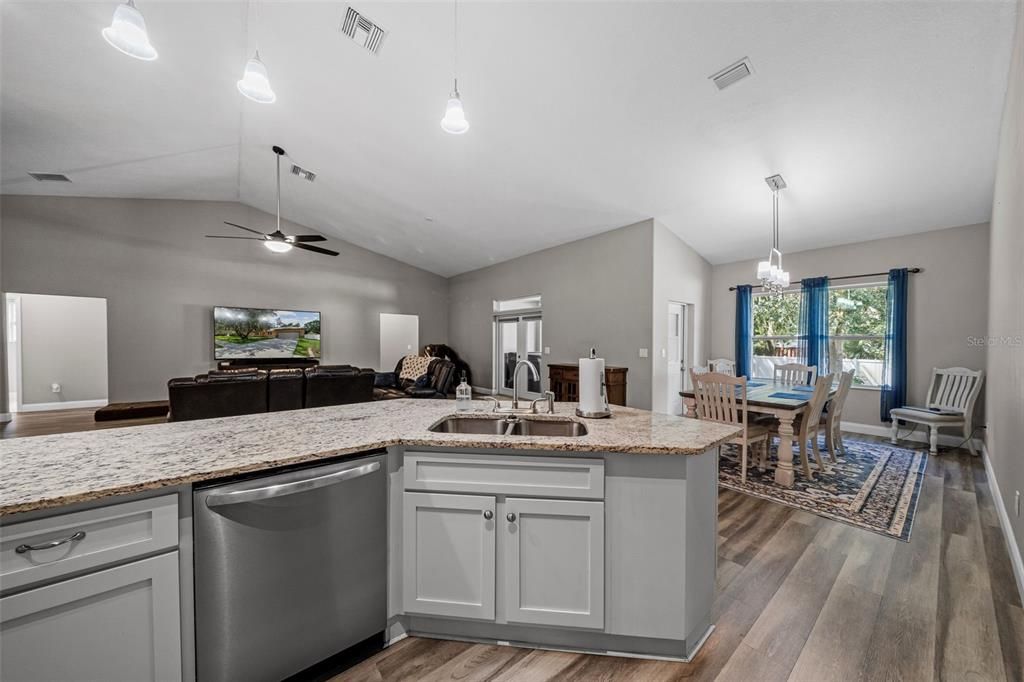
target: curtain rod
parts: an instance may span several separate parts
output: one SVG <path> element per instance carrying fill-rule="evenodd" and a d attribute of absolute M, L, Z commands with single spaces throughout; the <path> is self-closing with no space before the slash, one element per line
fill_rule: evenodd
<path fill-rule="evenodd" d="M 852 275 L 836 277 L 829 277 L 829 282 L 835 281 L 861 278 L 888 275 L 888 271 L 885 272 L 869 273 L 857 275 Z M 908 272 L 914 274 L 922 272 L 922 268 L 918 267 L 908 268 Z M 736 285 L 729 287 L 729 291 L 734 291 L 738 288 Z M 752 284 L 751 287 L 760 288 L 761 284 Z"/>

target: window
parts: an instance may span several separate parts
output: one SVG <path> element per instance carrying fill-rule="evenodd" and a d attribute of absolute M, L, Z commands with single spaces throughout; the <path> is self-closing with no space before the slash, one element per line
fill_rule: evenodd
<path fill-rule="evenodd" d="M 829 288 L 829 364 L 833 371 L 854 371 L 854 386 L 879 387 L 882 381 L 886 322 L 885 314 L 887 286 L 883 283 Z M 791 291 L 778 296 L 757 293 L 753 297 L 753 377 L 773 378 L 775 365 L 804 361 L 799 348 L 799 325 L 800 291 Z"/>

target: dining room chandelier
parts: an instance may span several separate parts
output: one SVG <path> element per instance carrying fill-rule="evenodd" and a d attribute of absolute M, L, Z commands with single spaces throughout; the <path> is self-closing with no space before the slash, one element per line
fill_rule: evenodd
<path fill-rule="evenodd" d="M 766 261 L 760 261 L 757 266 L 757 278 L 765 292 L 775 295 L 780 295 L 790 286 L 790 275 L 782 266 L 782 254 L 779 244 L 779 192 L 787 186 L 781 175 L 776 174 L 765 178 L 766 182 L 772 190 L 773 204 L 773 222 L 769 256 Z"/>

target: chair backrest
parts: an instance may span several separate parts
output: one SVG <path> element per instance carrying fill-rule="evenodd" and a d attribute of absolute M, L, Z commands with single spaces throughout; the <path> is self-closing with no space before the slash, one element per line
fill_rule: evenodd
<path fill-rule="evenodd" d="M 853 381 L 854 371 L 850 370 L 851 371 L 839 373 L 839 385 L 829 407 L 829 413 L 834 420 L 840 418 L 846 399 Z"/>
<path fill-rule="evenodd" d="M 700 373 L 691 370 L 691 377 L 696 405 L 696 418 L 723 423 L 747 426 L 747 381 L 745 377 L 734 377 L 714 372 Z"/>
<path fill-rule="evenodd" d="M 690 370 L 690 374 L 705 374 L 712 370 L 706 365 L 694 365 Z"/>
<path fill-rule="evenodd" d="M 973 411 L 974 404 L 980 392 L 983 380 L 983 372 L 960 367 L 951 368 L 933 368 L 928 395 L 927 406 L 961 412 L 970 415 Z"/>
<path fill-rule="evenodd" d="M 785 384 L 814 385 L 817 377 L 817 367 L 805 365 L 797 363 L 790 363 L 775 366 L 774 371 L 774 380 Z"/>
<path fill-rule="evenodd" d="M 718 359 L 712 359 L 709 363 L 710 371 L 725 374 L 731 376 L 736 376 L 735 362 L 728 359 L 720 358 Z"/>
<path fill-rule="evenodd" d="M 829 395 L 834 378 L 833 373 L 822 377 L 817 377 L 814 383 L 815 388 L 802 419 L 806 419 L 805 423 L 811 425 L 817 424 L 820 420 L 821 416 Z"/>

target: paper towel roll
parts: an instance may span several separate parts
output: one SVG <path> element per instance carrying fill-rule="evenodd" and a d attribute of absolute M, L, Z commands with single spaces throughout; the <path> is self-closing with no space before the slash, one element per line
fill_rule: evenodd
<path fill-rule="evenodd" d="M 601 413 L 608 409 L 603 385 L 605 371 L 605 362 L 603 358 L 579 358 L 579 409 L 586 413 Z"/>

